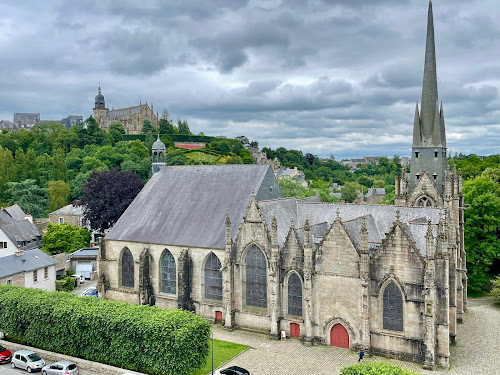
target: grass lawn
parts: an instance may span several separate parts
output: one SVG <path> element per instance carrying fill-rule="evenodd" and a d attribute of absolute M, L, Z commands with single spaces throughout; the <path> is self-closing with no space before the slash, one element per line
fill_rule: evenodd
<path fill-rule="evenodd" d="M 199 163 L 206 163 L 204 164 L 212 163 L 219 157 L 208 154 L 200 152 L 190 152 L 185 154 L 186 158 L 192 160 L 193 160 Z"/>
<path fill-rule="evenodd" d="M 234 357 L 246 349 L 249 346 L 213 339 L 214 353 L 214 370 Z M 205 366 L 202 368 L 190 374 L 192 375 L 205 375 L 211 373 L 211 343 L 209 340 L 209 345 L 210 349 Z"/>

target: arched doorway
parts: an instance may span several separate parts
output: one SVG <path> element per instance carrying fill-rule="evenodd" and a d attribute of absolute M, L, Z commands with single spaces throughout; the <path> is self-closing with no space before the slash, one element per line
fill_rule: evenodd
<path fill-rule="evenodd" d="M 300 338 L 300 325 L 296 323 L 290 323 L 290 337 Z"/>
<path fill-rule="evenodd" d="M 330 342 L 331 346 L 333 346 L 345 348 L 349 349 L 349 335 L 347 331 L 342 324 L 338 323 L 331 328 L 330 335 Z"/>

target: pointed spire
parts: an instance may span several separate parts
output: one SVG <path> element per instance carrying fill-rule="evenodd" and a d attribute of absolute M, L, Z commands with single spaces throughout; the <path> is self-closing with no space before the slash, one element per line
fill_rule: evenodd
<path fill-rule="evenodd" d="M 417 99 L 415 110 L 414 120 L 413 137 L 413 147 L 422 146 L 422 137 L 420 123 L 420 117 L 418 105 L 418 101 Z"/>
<path fill-rule="evenodd" d="M 226 226 L 230 226 L 231 224 L 229 212 L 229 208 L 227 208 L 226 216 L 225 221 Z"/>
<path fill-rule="evenodd" d="M 423 78 L 421 114 L 422 134 L 424 142 L 427 140 L 431 140 L 435 114 L 436 110 L 436 104 L 438 100 L 436 65 L 436 59 L 434 33 L 432 2 L 429 2 L 428 14 L 427 33 L 425 58 L 424 69 L 424 74 Z"/>

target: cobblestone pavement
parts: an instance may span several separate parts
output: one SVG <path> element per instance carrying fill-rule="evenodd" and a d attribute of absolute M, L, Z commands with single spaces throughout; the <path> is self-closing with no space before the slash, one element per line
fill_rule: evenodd
<path fill-rule="evenodd" d="M 214 338 L 227 341 L 249 345 L 249 349 L 230 361 L 225 367 L 231 365 L 238 365 L 248 369 L 252 375 L 274 375 L 278 374 L 297 375 L 311 374 L 320 375 L 337 375 L 343 367 L 357 363 L 358 353 L 345 349 L 320 345 L 311 347 L 304 346 L 297 340 L 288 339 L 284 342 L 271 340 L 264 335 L 239 330 L 229 331 L 218 325 L 213 325 Z M 480 375 L 489 375 L 500 374 L 500 308 L 491 305 L 492 300 L 486 300 L 482 302 L 479 300 L 469 304 L 469 310 L 466 314 L 463 324 L 458 325 L 457 344 L 451 348 L 451 365 L 449 370 L 441 370 L 437 372 L 427 371 L 417 364 L 378 357 L 365 358 L 365 361 L 384 361 L 421 374 Z"/>

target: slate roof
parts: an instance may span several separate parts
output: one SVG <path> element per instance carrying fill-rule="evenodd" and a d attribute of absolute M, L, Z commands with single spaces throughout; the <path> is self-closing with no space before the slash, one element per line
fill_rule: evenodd
<path fill-rule="evenodd" d="M 270 229 L 273 215 L 275 213 L 278 226 L 278 245 L 283 246 L 293 218 L 300 240 L 303 244 L 303 228 L 306 216 L 309 218 L 312 240 L 317 245 L 325 235 L 337 216 L 337 210 L 348 234 L 354 245 L 359 249 L 360 241 L 360 231 L 363 219 L 365 218 L 368 231 L 369 248 L 374 251 L 386 236 L 396 220 L 396 212 L 400 211 L 400 219 L 409 236 L 415 243 L 421 254 L 425 256 L 425 238 L 428 220 L 431 220 L 433 235 L 436 236 L 439 219 L 444 210 L 434 208 L 404 207 L 381 205 L 365 205 L 334 203 L 323 203 L 300 200 L 293 198 L 282 199 L 258 202 L 258 205 Z"/>
<path fill-rule="evenodd" d="M 206 166 L 176 166 L 166 167 L 154 174 L 142 190 L 106 236 L 106 240 L 116 240 L 136 242 L 223 249 L 225 245 L 225 223 L 226 211 L 229 210 L 233 239 L 236 234 L 245 214 L 254 191 L 257 200 L 281 198 L 282 194 L 270 166 L 264 165 L 208 165 Z"/>
<path fill-rule="evenodd" d="M 18 242 L 27 242 L 26 246 L 22 247 L 25 249 L 36 247 L 40 245 L 40 239 L 39 241 L 40 234 L 36 228 L 32 223 L 27 220 L 23 220 L 19 221 L 16 221 L 0 226 L 0 230 L 2 230 L 9 239 L 17 246 Z"/>
<path fill-rule="evenodd" d="M 70 254 L 70 258 L 82 258 L 97 257 L 98 255 L 99 247 L 93 247 L 91 248 L 83 248 L 76 251 Z"/>
<path fill-rule="evenodd" d="M 146 106 L 146 104 L 140 104 L 142 105 L 138 105 L 124 108 L 116 109 L 115 109 L 108 111 L 106 117 L 112 119 L 122 116 L 128 116 L 129 112 L 133 115 L 137 113 L 140 113 L 141 107 Z"/>
<path fill-rule="evenodd" d="M 23 272 L 27 272 L 46 267 L 57 264 L 57 261 L 39 249 L 38 248 L 26 251 L 21 255 L 10 255 L 1 258 L 0 267 L 0 278 L 9 276 Z"/>
<path fill-rule="evenodd" d="M 83 215 L 84 213 L 84 208 L 81 206 L 76 206 L 72 204 L 69 204 L 57 210 L 50 213 L 49 215 Z"/>
<path fill-rule="evenodd" d="M 19 205 L 16 204 L 12 205 L 13 206 L 3 208 L 4 213 L 5 212 L 15 220 L 17 221 L 20 220 L 24 220 L 26 217 L 26 215 Z"/>

